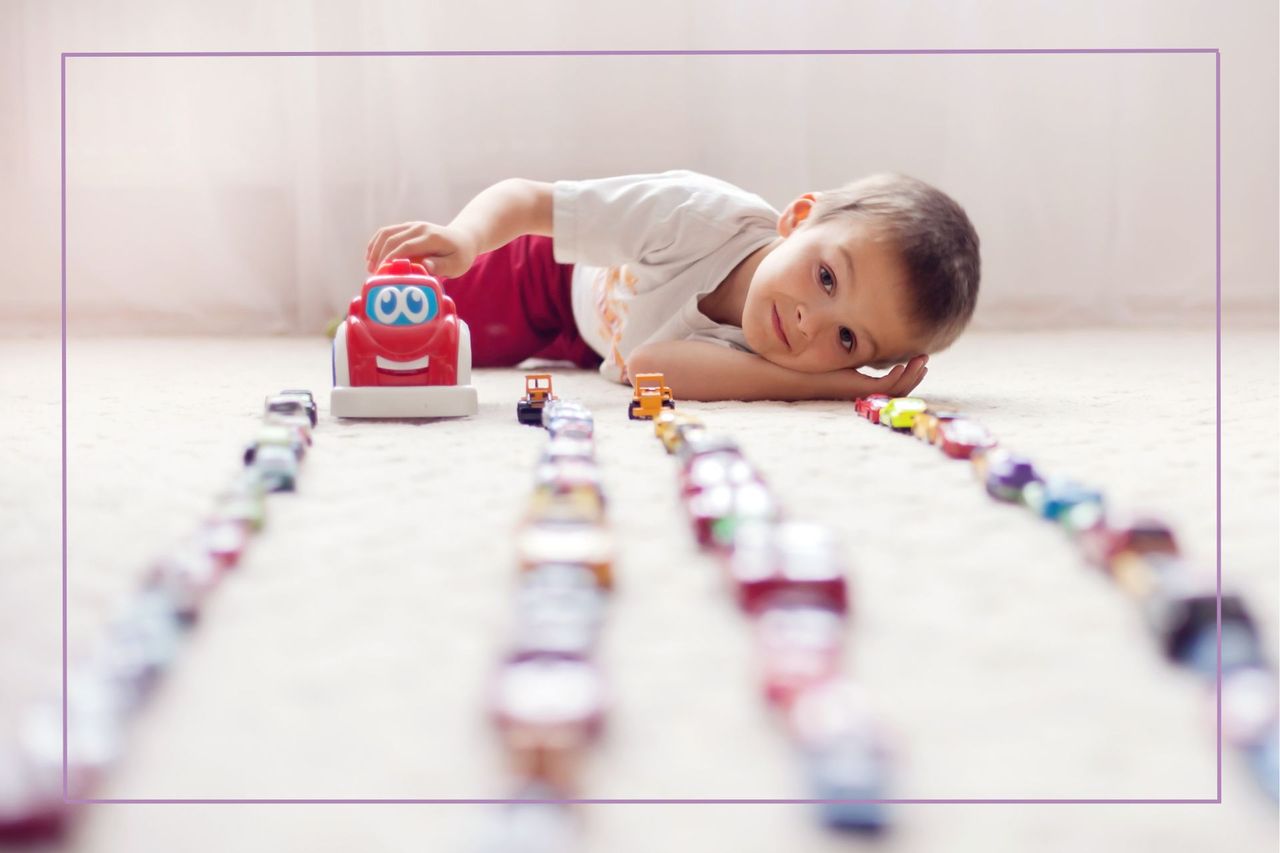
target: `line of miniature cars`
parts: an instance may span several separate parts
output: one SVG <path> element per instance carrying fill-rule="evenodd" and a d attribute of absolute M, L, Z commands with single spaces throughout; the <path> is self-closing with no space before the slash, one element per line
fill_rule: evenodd
<path fill-rule="evenodd" d="M 823 819 L 834 828 L 877 833 L 887 825 L 883 801 L 891 758 L 885 737 L 860 688 L 841 676 L 850 599 L 840 544 L 830 529 L 816 523 L 786 518 L 767 482 L 732 439 L 710 432 L 701 420 L 684 412 L 660 411 L 653 421 L 655 435 L 678 462 L 679 493 L 699 546 L 720 558 L 731 590 L 752 625 L 764 697 L 784 717 L 789 733 L 800 749 L 815 799 L 833 801 L 822 804 Z"/>
<path fill-rule="evenodd" d="M 522 423 L 532 422 L 526 409 L 536 409 L 549 437 L 535 465 L 532 498 L 515 536 L 519 575 L 512 631 L 490 695 L 489 708 L 519 781 L 517 799 L 563 799 L 573 797 L 584 752 L 602 731 L 607 703 L 606 686 L 594 656 L 613 577 L 615 541 L 607 520 L 605 496 L 595 459 L 593 415 L 583 405 L 554 397 L 546 374 L 533 374 L 526 384 L 528 395 L 516 413 Z M 505 818 L 490 827 L 492 850 L 563 848 L 551 842 L 570 834 L 568 812 L 554 804 L 509 804 Z M 528 833 L 538 837 L 532 846 Z"/>
<path fill-rule="evenodd" d="M 1031 460 L 1001 447 L 985 428 L 955 412 L 931 411 L 920 398 L 892 398 L 874 395 L 854 400 L 855 411 L 864 418 L 940 447 L 950 457 L 970 460 L 974 474 L 994 499 L 1024 506 L 1067 531 L 1088 562 L 1108 575 L 1136 600 L 1162 651 L 1172 662 L 1190 669 L 1212 689 L 1215 717 L 1218 668 L 1217 580 L 1214 574 L 1189 564 L 1182 556 L 1172 529 L 1155 517 L 1121 513 L 1108 506 L 1101 491 L 1068 478 L 1043 474 Z M 1274 800 L 1280 795 L 1280 771 L 1277 764 L 1278 707 L 1280 694 L 1275 667 L 1266 661 L 1258 629 L 1241 596 L 1233 591 L 1221 590 L 1222 733 L 1224 741 L 1243 751 L 1256 779 Z"/>
<path fill-rule="evenodd" d="M 84 799 L 118 756 L 124 742 L 126 726 L 175 659 L 185 632 L 194 624 L 209 593 L 226 572 L 238 563 L 253 533 L 263 527 L 266 510 L 265 493 L 294 489 L 298 464 L 312 440 L 311 431 L 316 422 L 316 405 L 309 391 L 288 390 L 266 398 L 262 427 L 244 453 L 244 466 L 225 490 L 219 493 L 212 509 L 194 531 L 150 565 L 141 584 L 108 623 L 105 634 L 87 659 L 67 673 L 66 718 L 66 799 Z M 72 812 L 63 795 L 63 729 L 62 702 L 44 701 L 28 708 L 13 743 L 0 742 L 0 841 L 40 841 L 62 832 Z"/>

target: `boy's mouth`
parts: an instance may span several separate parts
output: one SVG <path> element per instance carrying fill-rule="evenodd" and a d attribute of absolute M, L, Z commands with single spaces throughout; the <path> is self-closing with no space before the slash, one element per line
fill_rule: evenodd
<path fill-rule="evenodd" d="M 791 348 L 788 339 L 783 329 L 779 315 L 775 303 L 772 307 L 772 320 L 774 329 L 779 338 L 790 351 Z"/>

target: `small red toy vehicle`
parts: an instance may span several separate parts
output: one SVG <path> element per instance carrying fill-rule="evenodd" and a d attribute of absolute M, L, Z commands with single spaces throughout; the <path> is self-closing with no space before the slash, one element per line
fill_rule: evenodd
<path fill-rule="evenodd" d="M 470 331 L 438 280 L 426 273 L 425 267 L 399 258 L 386 261 L 364 285 L 361 294 L 351 301 L 347 318 L 340 324 L 334 336 L 332 352 L 334 386 L 330 398 L 330 412 L 337 417 L 362 418 L 455 417 L 476 414 L 478 406 L 476 392 L 471 383 Z"/>
<path fill-rule="evenodd" d="M 815 523 L 791 521 L 778 523 L 763 522 L 745 523 L 736 528 L 729 568 L 730 579 L 736 587 L 740 605 L 749 613 L 756 613 L 789 597 L 800 597 L 841 613 L 849 610 L 844 565 L 835 538 L 829 530 Z"/>
<path fill-rule="evenodd" d="M 798 601 L 782 603 L 776 607 L 767 606 L 757 614 L 753 622 L 765 693 L 769 701 L 784 708 L 789 707 L 800 692 L 837 676 L 841 664 L 845 623 L 843 616 L 835 610 L 815 603 Z"/>
<path fill-rule="evenodd" d="M 995 447 L 996 441 L 986 429 L 976 422 L 963 418 L 956 418 L 938 423 L 936 431 L 937 441 L 946 455 L 953 458 L 962 459 L 969 459 L 976 450 Z"/>
<path fill-rule="evenodd" d="M 1096 566 L 1110 570 L 1119 555 L 1126 552 L 1138 555 L 1144 555 L 1156 553 L 1177 556 L 1179 551 L 1175 538 L 1169 527 L 1159 520 L 1147 517 L 1120 518 L 1112 514 L 1103 513 L 1099 515 L 1095 524 L 1077 532 L 1077 541 L 1086 558 Z"/>
<path fill-rule="evenodd" d="M 880 394 L 876 394 L 865 397 L 860 397 L 855 399 L 855 411 L 857 415 L 866 418 L 870 418 L 874 400 L 880 406 L 888 401 L 889 396 Z"/>

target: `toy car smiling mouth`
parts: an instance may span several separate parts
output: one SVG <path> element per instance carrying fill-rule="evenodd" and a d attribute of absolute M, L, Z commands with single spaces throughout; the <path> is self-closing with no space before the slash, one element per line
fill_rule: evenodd
<path fill-rule="evenodd" d="M 476 391 L 470 383 L 471 355 L 469 330 L 438 280 L 427 274 L 425 268 L 406 259 L 391 259 L 365 282 L 360 295 L 352 299 L 347 316 L 335 333 L 332 351 L 334 385 L 330 400 L 330 412 L 337 417 L 360 418 L 460 417 L 476 414 L 478 407 Z"/>

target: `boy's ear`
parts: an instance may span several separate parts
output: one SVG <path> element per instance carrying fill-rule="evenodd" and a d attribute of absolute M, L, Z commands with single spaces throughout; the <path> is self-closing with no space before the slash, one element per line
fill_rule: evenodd
<path fill-rule="evenodd" d="M 810 214 L 816 198 L 815 193 L 806 193 L 792 201 L 782 213 L 779 220 L 778 231 L 783 236 L 789 236 Z"/>

